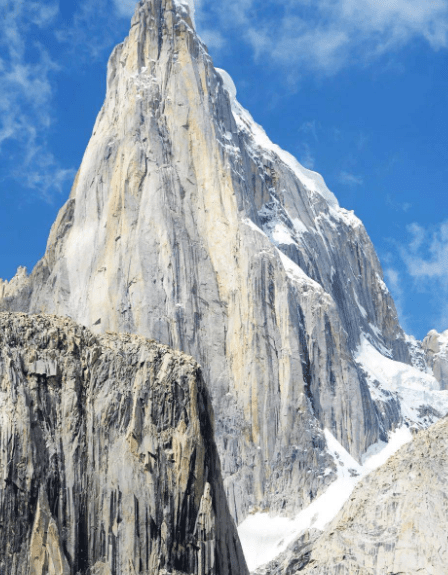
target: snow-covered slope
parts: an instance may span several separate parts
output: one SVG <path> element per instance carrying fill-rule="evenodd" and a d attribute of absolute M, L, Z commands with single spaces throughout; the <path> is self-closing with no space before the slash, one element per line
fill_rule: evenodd
<path fill-rule="evenodd" d="M 246 518 L 239 528 L 239 533 L 250 571 L 268 563 L 284 552 L 304 531 L 313 529 L 323 531 L 329 522 L 333 520 L 346 502 L 360 480 L 385 463 L 395 452 L 412 439 L 411 429 L 415 432 L 428 427 L 448 413 L 448 390 L 441 390 L 439 383 L 432 374 L 418 369 L 410 365 L 395 361 L 382 354 L 371 344 L 367 338 L 363 337 L 355 357 L 358 364 L 365 374 L 372 399 L 384 410 L 386 405 L 391 409 L 400 409 L 402 426 L 389 434 L 387 443 L 381 441 L 370 447 L 359 463 L 345 450 L 328 429 L 324 430 L 328 450 L 331 454 L 337 469 L 336 478 L 324 493 L 292 519 L 265 513 L 256 513 Z M 294 273 L 293 263 L 284 256 L 285 268 Z M 323 474 L 329 474 L 333 470 L 328 467 Z M 297 281 L 303 281 L 303 277 L 297 273 Z"/>
<path fill-rule="evenodd" d="M 238 531 L 250 572 L 268 563 L 282 553 L 306 530 L 314 529 L 321 531 L 333 520 L 347 501 L 358 483 L 370 473 L 382 465 L 406 443 L 412 440 L 412 434 L 408 427 L 404 426 L 391 434 L 388 443 L 381 442 L 371 447 L 364 457 L 363 464 L 359 464 L 340 444 L 329 431 L 325 430 L 327 444 L 337 470 L 337 478 L 328 488 L 325 493 L 316 499 L 293 519 L 277 516 L 271 516 L 266 513 L 257 513 L 250 516 L 239 526 Z M 324 473 L 328 473 L 332 470 L 328 468 Z"/>
<path fill-rule="evenodd" d="M 396 402 L 400 407 L 402 416 L 407 423 L 418 428 L 427 427 L 448 413 L 448 390 L 442 391 L 439 383 L 431 373 L 427 373 L 407 364 L 395 361 L 383 355 L 369 342 L 367 338 L 363 338 L 356 355 L 356 360 L 367 376 L 371 398 L 384 404 Z"/>
<path fill-rule="evenodd" d="M 279 557 L 257 571 L 258 575 L 414 575 L 443 575 L 447 574 L 448 554 L 447 536 L 448 528 L 448 503 L 446 493 L 448 477 L 448 419 L 445 418 L 431 427 L 416 434 L 413 439 L 402 447 L 380 467 L 363 478 L 355 488 L 341 510 L 323 533 L 313 530 L 304 533 Z"/>
<path fill-rule="evenodd" d="M 301 183 L 311 192 L 319 193 L 333 209 L 337 209 L 339 205 L 337 200 L 333 193 L 328 189 L 322 176 L 317 173 L 307 169 L 300 164 L 297 159 L 288 152 L 284 150 L 270 140 L 265 131 L 260 125 L 256 123 L 249 112 L 243 108 L 237 100 L 237 89 L 230 75 L 224 70 L 216 68 L 223 81 L 224 89 L 228 92 L 234 117 L 240 132 L 247 135 L 252 142 L 255 155 L 260 154 L 264 154 L 271 160 L 273 154 L 278 157 L 296 176 Z"/>

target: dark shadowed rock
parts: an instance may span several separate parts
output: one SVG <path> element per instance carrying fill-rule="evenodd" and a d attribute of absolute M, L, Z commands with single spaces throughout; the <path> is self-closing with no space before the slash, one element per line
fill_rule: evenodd
<path fill-rule="evenodd" d="M 154 574 L 238 575 L 247 573 L 235 526 L 229 512 L 222 483 L 219 461 L 213 437 L 211 407 L 199 367 L 191 357 L 138 336 L 109 334 L 97 336 L 70 320 L 55 317 L 0 313 L 0 574 L 5 575 L 118 575 Z"/>

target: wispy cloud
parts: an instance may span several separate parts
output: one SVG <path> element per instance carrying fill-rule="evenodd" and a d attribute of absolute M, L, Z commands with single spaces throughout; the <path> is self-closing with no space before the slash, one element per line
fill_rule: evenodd
<path fill-rule="evenodd" d="M 272 62 L 290 67 L 299 65 L 301 70 L 315 71 L 332 74 L 352 63 L 364 63 L 402 47 L 414 39 L 424 39 L 434 50 L 448 47 L 448 4 L 446 0 L 389 0 L 383 3 L 376 0 L 321 0 L 317 2 L 305 0 L 228 0 L 216 3 L 201 2 L 199 8 L 199 29 L 204 23 L 209 28 L 213 22 L 218 29 L 233 30 L 241 35 L 252 48 L 255 58 L 267 58 Z"/>
<path fill-rule="evenodd" d="M 306 143 L 303 143 L 301 146 L 300 163 L 306 168 L 312 170 L 315 168 L 315 158 L 310 146 Z"/>
<path fill-rule="evenodd" d="M 134 13 L 136 6 L 137 0 L 113 0 L 116 9 L 118 14 L 126 18 L 131 18 Z"/>
<path fill-rule="evenodd" d="M 224 48 L 226 42 L 224 36 L 218 30 L 210 29 L 203 29 L 200 34 L 202 40 L 210 50 L 212 50 L 216 52 Z"/>
<path fill-rule="evenodd" d="M 51 201 L 55 193 L 63 192 L 74 176 L 76 170 L 62 165 L 49 144 L 49 137 L 56 119 L 53 111 L 56 77 L 63 69 L 61 62 L 71 54 L 72 67 L 81 66 L 83 62 L 105 58 L 119 39 L 120 24 L 126 32 L 130 18 L 135 9 L 137 0 L 82 0 L 78 2 L 73 17 L 61 24 L 58 0 L 47 0 L 26 2 L 20 1 L 0 0 L 0 86 L 0 159 L 0 180 L 13 179 L 21 183 L 22 188 L 30 190 L 47 201 Z M 55 38 L 60 49 L 51 52 L 36 38 L 47 37 L 50 46 Z"/>
<path fill-rule="evenodd" d="M 117 25 L 120 30 L 121 25 L 125 24 L 123 29 L 127 31 L 128 23 L 134 12 L 137 2 L 133 0 L 94 0 L 81 0 L 78 4 L 72 20 L 56 31 L 55 35 L 65 50 L 72 53 L 75 57 L 74 65 L 79 65 L 86 60 L 97 60 L 108 56 L 112 48 L 120 39 L 117 33 Z"/>
<path fill-rule="evenodd" d="M 400 247 L 400 254 L 406 267 L 406 271 L 414 281 L 416 288 L 423 292 L 428 292 L 439 310 L 438 315 L 435 319 L 438 329 L 446 329 L 448 325 L 448 220 L 434 227 L 426 228 L 415 222 L 407 227 L 409 236 L 406 245 Z"/>
<path fill-rule="evenodd" d="M 303 123 L 300 128 L 300 132 L 304 133 L 303 134 L 311 136 L 316 143 L 318 140 L 318 128 L 316 120 L 311 120 L 313 121 L 308 121 Z"/>
<path fill-rule="evenodd" d="M 413 205 L 409 202 L 400 202 L 396 200 L 389 194 L 386 197 L 386 202 L 389 207 L 396 211 L 408 212 L 412 206 Z"/>
<path fill-rule="evenodd" d="M 366 146 L 366 145 L 369 141 L 369 136 L 362 132 L 360 133 L 359 133 L 356 139 L 356 146 L 358 150 L 358 151 L 362 151 Z"/>
<path fill-rule="evenodd" d="M 362 185 L 363 183 L 363 179 L 361 176 L 345 171 L 341 171 L 338 178 L 340 183 L 350 186 L 355 186 Z"/>
<path fill-rule="evenodd" d="M 46 2 L 21 2 L 11 3 L 4 0 L 0 0 L 2 15 L 0 22 L 0 45 L 1 49 L 0 66 L 0 153 L 6 154 L 12 147 L 15 158 L 20 158 L 20 164 L 8 171 L 1 169 L 2 178 L 14 178 L 30 189 L 35 190 L 42 198 L 49 199 L 54 191 L 60 191 L 65 181 L 73 176 L 72 170 L 61 167 L 48 148 L 46 138 L 53 119 L 51 109 L 53 90 L 52 78 L 58 67 L 41 44 L 36 41 L 31 41 L 33 29 L 37 28 L 42 29 L 52 25 L 58 13 L 58 4 L 52 1 Z"/>
<path fill-rule="evenodd" d="M 416 223 L 410 225 L 407 229 L 411 236 L 411 240 L 406 248 L 402 250 L 403 257 L 407 265 L 408 270 L 411 276 L 417 279 L 438 280 L 443 280 L 446 284 L 446 290 L 448 290 L 448 221 L 445 221 L 432 231 L 428 230 Z"/>
<path fill-rule="evenodd" d="M 52 4 L 39 6 L 34 3 L 28 4 L 25 11 L 23 3 L 11 4 L 4 0 L 0 0 L 3 16 L 0 20 L 0 45 L 2 49 L 2 54 L 0 58 L 0 73 L 2 89 L 0 93 L 1 132 L 0 143 L 12 138 L 22 138 L 21 130 L 26 129 L 25 118 L 22 113 L 22 107 L 17 102 L 24 104 L 38 116 L 40 124 L 47 126 L 50 122 L 48 104 L 52 94 L 50 75 L 57 67 L 43 47 L 37 43 L 32 46 L 38 58 L 32 63 L 27 61 L 26 54 L 25 32 L 32 24 L 41 27 L 50 23 L 57 13 L 57 6 Z"/>

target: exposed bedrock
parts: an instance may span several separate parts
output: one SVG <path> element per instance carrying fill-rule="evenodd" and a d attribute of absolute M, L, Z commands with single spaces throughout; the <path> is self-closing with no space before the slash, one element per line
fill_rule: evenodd
<path fill-rule="evenodd" d="M 138 3 L 128 39 L 114 49 L 108 65 L 107 93 L 69 199 L 51 230 L 46 253 L 29 277 L 22 268 L 11 282 L 0 282 L 0 309 L 67 315 L 98 333 L 108 330 L 141 334 L 186 352 L 202 364 L 216 414 L 216 436 L 231 512 L 239 523 L 252 509 L 268 509 L 275 513 L 294 514 L 325 489 L 334 476 L 322 472 L 334 466 L 325 449 L 324 426 L 357 458 L 403 420 L 399 402 L 373 400 L 364 374 L 353 358 L 364 337 L 383 353 L 408 364 L 412 360 L 373 246 L 360 220 L 339 205 L 320 176 L 302 167 L 293 157 L 276 147 L 235 99 L 235 90 L 226 73 L 216 70 L 190 19 L 187 8 L 170 0 L 149 0 Z"/>
<path fill-rule="evenodd" d="M 439 334 L 436 330 L 431 330 L 423 341 L 423 350 L 425 351 L 428 365 L 432 368 L 434 376 L 439 382 L 441 386 L 441 389 L 448 390 L 448 330 Z"/>
<path fill-rule="evenodd" d="M 445 418 L 426 430 L 419 432 L 412 441 L 403 447 L 381 467 L 360 482 L 336 518 L 328 525 L 323 533 L 315 530 L 305 533 L 281 556 L 255 573 L 259 575 L 350 575 L 446 575 L 448 562 L 447 534 L 448 530 L 448 496 L 446 490 L 448 479 L 448 419 Z"/>
<path fill-rule="evenodd" d="M 122 335 L 96 335 L 70 320 L 55 317 L 0 313 L 0 573 L 6 575 L 132 575 L 140 574 L 237 575 L 248 573 L 235 526 L 228 509 L 212 429 L 212 411 L 199 366 L 191 357 L 138 336 Z"/>

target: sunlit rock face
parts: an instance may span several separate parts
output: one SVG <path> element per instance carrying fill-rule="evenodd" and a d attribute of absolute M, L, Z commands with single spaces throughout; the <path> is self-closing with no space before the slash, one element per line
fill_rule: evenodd
<path fill-rule="evenodd" d="M 448 390 L 448 330 L 442 333 L 439 333 L 434 330 L 431 330 L 423 341 L 423 348 L 426 354 L 428 364 L 430 368 L 432 368 L 434 376 L 440 383 L 441 389 Z"/>
<path fill-rule="evenodd" d="M 236 100 L 236 90 L 228 76 L 215 68 L 195 29 L 185 1 L 149 0 L 138 3 L 128 38 L 115 49 L 109 61 L 106 98 L 69 198 L 52 229 L 45 255 L 29 277 L 21 271 L 11 283 L 0 284 L 0 309 L 69 316 L 98 333 L 109 330 L 141 334 L 191 354 L 202 365 L 216 413 L 215 430 L 231 512 L 239 523 L 252 509 L 269 509 L 276 513 L 293 514 L 307 504 L 334 479 L 332 460 L 325 448 L 325 426 L 357 458 L 403 420 L 399 397 L 372 397 L 366 375 L 354 358 L 364 336 L 382 353 L 408 364 L 412 360 L 376 255 L 361 221 L 340 206 L 321 178 L 274 145 Z"/>
<path fill-rule="evenodd" d="M 141 574 L 242 575 L 248 574 L 234 523 L 229 512 L 220 472 L 219 460 L 213 438 L 210 404 L 199 367 L 190 356 L 138 336 L 108 335 L 96 336 L 71 320 L 47 316 L 0 313 L 0 573 L 11 575 L 129 575 Z"/>
<path fill-rule="evenodd" d="M 323 533 L 314 530 L 303 534 L 288 550 L 284 555 L 257 571 L 258 575 L 372 575 L 397 574 L 415 575 L 423 573 L 429 575 L 443 575 L 447 572 L 448 556 L 447 538 L 448 522 L 448 505 L 446 493 L 446 486 L 448 479 L 448 420 L 444 419 L 426 430 L 419 432 L 412 442 L 404 446 L 383 466 L 363 480 L 356 488 L 338 515 Z"/>

